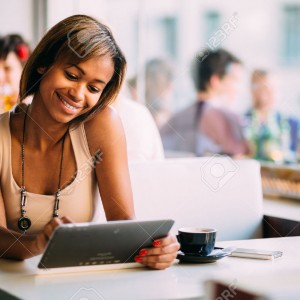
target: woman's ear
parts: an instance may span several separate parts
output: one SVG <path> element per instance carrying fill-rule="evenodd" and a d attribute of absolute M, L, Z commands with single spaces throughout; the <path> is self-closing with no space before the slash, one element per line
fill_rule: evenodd
<path fill-rule="evenodd" d="M 43 74 L 45 73 L 46 69 L 46 67 L 39 67 L 38 69 L 37 67 L 37 72 L 42 75 Z"/>

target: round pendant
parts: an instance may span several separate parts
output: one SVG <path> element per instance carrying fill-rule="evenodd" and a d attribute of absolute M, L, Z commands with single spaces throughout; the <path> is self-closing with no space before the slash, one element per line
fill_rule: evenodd
<path fill-rule="evenodd" d="M 21 217 L 18 221 L 18 228 L 23 231 L 24 231 L 28 230 L 31 226 L 31 220 L 29 218 L 25 217 Z"/>

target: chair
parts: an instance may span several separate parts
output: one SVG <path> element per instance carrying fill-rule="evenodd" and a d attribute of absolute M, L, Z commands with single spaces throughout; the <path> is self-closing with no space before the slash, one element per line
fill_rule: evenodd
<path fill-rule="evenodd" d="M 176 159 L 167 159 L 163 161 L 147 162 L 135 162 L 130 164 L 130 171 L 134 200 L 135 210 L 137 219 L 150 219 L 171 218 L 175 220 L 173 228 L 173 234 L 181 227 L 210 227 L 218 229 L 217 240 L 227 240 L 257 238 L 262 236 L 262 221 L 263 217 L 261 180 L 259 164 L 253 160 L 233 160 L 228 157 L 216 155 L 211 157 Z"/>

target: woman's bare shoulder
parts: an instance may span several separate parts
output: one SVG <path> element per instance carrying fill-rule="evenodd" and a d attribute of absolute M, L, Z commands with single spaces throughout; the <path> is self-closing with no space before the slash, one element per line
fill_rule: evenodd
<path fill-rule="evenodd" d="M 22 130 L 23 126 L 24 113 L 26 112 L 28 105 L 21 103 L 22 104 L 17 105 L 14 110 L 10 112 L 10 130 L 12 134 L 12 135 L 16 134 Z"/>
<path fill-rule="evenodd" d="M 121 120 L 117 111 L 111 106 L 107 106 L 101 111 L 96 113 L 91 119 L 84 123 L 85 130 L 90 150 L 94 149 L 95 147 L 98 148 L 99 146 L 104 147 L 112 142 L 113 140 L 124 137 L 124 132 Z"/>
<path fill-rule="evenodd" d="M 111 106 L 107 106 L 102 110 L 98 112 L 95 113 L 89 120 L 84 123 L 85 129 L 89 134 L 95 132 L 99 133 L 100 132 L 104 132 L 110 129 L 114 129 L 114 127 L 120 125 L 121 123 L 119 115 L 117 111 Z"/>

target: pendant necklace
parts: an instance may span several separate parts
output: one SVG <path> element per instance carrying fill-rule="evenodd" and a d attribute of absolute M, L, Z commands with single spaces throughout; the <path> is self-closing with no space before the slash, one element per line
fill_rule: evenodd
<path fill-rule="evenodd" d="M 24 167 L 25 157 L 25 137 L 26 121 L 28 113 L 29 105 L 24 116 L 23 129 L 21 149 L 21 162 L 22 176 L 22 180 L 20 192 L 20 208 L 21 216 L 18 221 L 18 228 L 25 233 L 31 226 L 31 220 L 26 216 L 26 212 L 25 208 L 27 203 L 27 192 L 24 183 L 25 165 Z M 59 217 L 59 213 L 58 215 L 61 187 L 61 178 L 63 162 L 64 146 L 65 138 L 69 130 L 67 130 L 62 139 L 61 148 L 61 155 L 59 172 L 58 183 L 58 188 L 55 194 L 55 198 L 53 210 L 53 217 Z"/>

